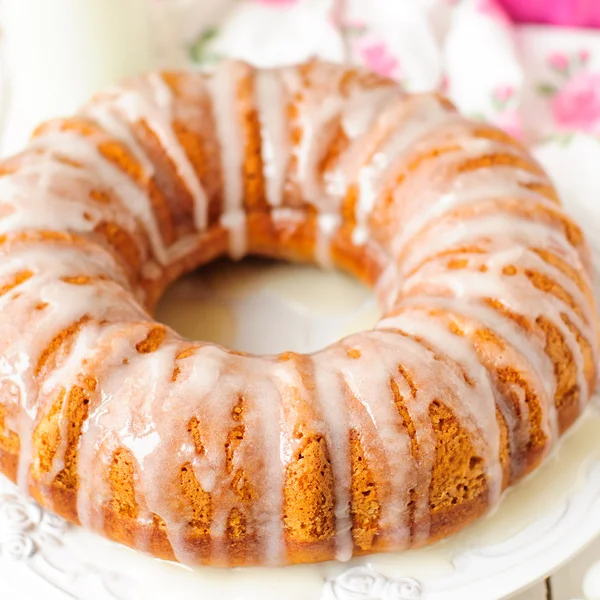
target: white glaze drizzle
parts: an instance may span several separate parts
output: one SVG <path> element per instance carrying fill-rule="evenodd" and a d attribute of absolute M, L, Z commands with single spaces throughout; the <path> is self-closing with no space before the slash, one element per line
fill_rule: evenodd
<path fill-rule="evenodd" d="M 335 504 L 334 511 L 336 523 L 336 559 L 344 561 L 351 559 L 353 546 L 351 533 L 352 523 L 350 516 L 350 492 L 351 478 L 349 458 L 349 413 L 346 403 L 344 385 L 344 374 L 335 362 L 323 360 L 317 355 L 313 361 L 315 394 L 315 401 L 321 410 L 324 420 L 326 437 L 330 454 L 335 488 L 334 490 Z"/>
<path fill-rule="evenodd" d="M 220 221 L 223 227 L 227 229 L 229 233 L 229 256 L 235 260 L 241 260 L 247 251 L 247 224 L 246 213 L 241 210 L 223 214 Z"/>
<path fill-rule="evenodd" d="M 207 208 L 208 204 L 206 194 L 184 149 L 179 142 L 174 130 L 173 95 L 170 89 L 160 74 L 152 73 L 147 77 L 148 93 L 141 92 L 137 93 L 133 91 L 120 97 L 118 103 L 132 122 L 143 121 L 154 131 L 166 153 L 173 162 L 178 173 L 192 197 L 194 204 L 194 216 L 196 229 L 203 232 L 207 226 Z"/>
<path fill-rule="evenodd" d="M 103 130 L 117 140 L 125 145 L 144 170 L 148 177 L 152 177 L 154 173 L 154 167 L 146 153 L 137 140 L 134 133 L 131 128 L 130 124 L 118 114 L 118 108 L 116 103 L 109 102 L 101 103 L 95 103 L 86 108 L 85 115 L 92 118 Z"/>
<path fill-rule="evenodd" d="M 148 76 L 143 85 L 139 84 L 137 89 L 133 87 L 122 93 L 115 92 L 113 96 L 104 96 L 84 109 L 84 114 L 91 116 L 107 132 L 126 145 L 144 169 L 148 177 L 152 176 L 154 169 L 147 155 L 138 142 L 131 128 L 131 124 L 143 122 L 153 131 L 191 196 L 194 204 L 194 220 L 197 231 L 205 231 L 207 224 L 207 196 L 184 149 L 180 144 L 174 129 L 173 94 L 160 74 L 153 73 Z"/>
<path fill-rule="evenodd" d="M 309 93 L 300 108 L 300 122 L 303 133 L 296 153 L 298 169 L 298 178 L 305 201 L 314 206 L 320 211 L 327 210 L 328 199 L 318 180 L 318 164 L 323 148 L 327 146 L 332 133 L 332 125 L 339 116 L 344 102 L 336 92 L 323 98 L 316 98 Z"/>
<path fill-rule="evenodd" d="M 290 143 L 286 113 L 286 99 L 280 78 L 276 72 L 268 70 L 257 72 L 255 79 L 255 97 L 261 126 L 262 150 L 262 157 L 266 186 L 266 197 L 269 204 L 274 207 L 282 205 L 286 172 L 290 156 Z"/>
<path fill-rule="evenodd" d="M 401 233 L 395 239 L 396 248 L 401 249 L 410 238 L 418 233 L 420 229 L 456 209 L 488 199 L 498 198 L 500 193 L 509 198 L 518 198 L 524 202 L 543 203 L 552 203 L 538 193 L 531 192 L 519 185 L 525 183 L 547 183 L 544 178 L 538 177 L 514 168 L 498 166 L 493 169 L 485 169 L 458 174 L 449 184 L 448 188 L 443 194 L 439 194 L 434 202 L 429 204 L 425 203 L 425 208 L 416 211 L 405 220 Z"/>
<path fill-rule="evenodd" d="M 0 179 L 0 193 L 5 210 L 10 206 L 10 213 L 0 219 L 0 233 L 6 233 L 29 229 L 49 229 L 82 232 L 92 231 L 96 225 L 103 221 L 115 223 L 133 235 L 132 240 L 137 240 L 136 225 L 134 218 L 129 215 L 115 209 L 114 205 L 99 203 L 89 199 L 91 192 L 105 189 L 106 183 L 98 180 L 82 169 L 59 161 L 59 157 L 52 154 L 35 154 L 23 157 L 23 166 L 15 173 Z M 144 249 L 139 245 L 139 252 L 144 256 Z"/>
<path fill-rule="evenodd" d="M 362 165 L 358 172 L 357 182 L 358 186 L 358 198 L 355 209 L 356 226 L 353 232 L 353 242 L 358 245 L 364 244 L 370 236 L 368 226 L 368 221 L 386 175 L 402 158 L 419 138 L 434 130 L 434 128 L 449 120 L 456 119 L 455 115 L 442 106 L 436 98 L 425 96 L 410 115 L 410 121 L 393 133 L 390 138 L 381 149 L 376 152 L 368 163 Z"/>
<path fill-rule="evenodd" d="M 409 273 L 429 257 L 434 256 L 445 249 L 454 248 L 476 242 L 483 245 L 486 239 L 513 242 L 515 246 L 552 250 L 557 249 L 563 254 L 574 261 L 579 259 L 575 250 L 561 232 L 551 225 L 539 222 L 534 222 L 520 215 L 501 214 L 495 213 L 484 215 L 474 215 L 467 220 L 463 218 L 460 222 L 456 220 L 441 222 L 433 226 L 419 240 L 427 240 L 427 244 L 412 244 L 403 257 L 402 264 L 402 272 Z"/>
<path fill-rule="evenodd" d="M 549 318 L 560 331 L 566 341 L 577 367 L 579 391 L 585 398 L 589 395 L 583 369 L 583 360 L 580 347 L 574 334 L 563 321 L 561 315 L 565 313 L 580 332 L 585 331 L 594 318 L 591 312 L 587 312 L 588 320 L 584 324 L 572 308 L 552 294 L 535 288 L 528 279 L 521 273 L 513 277 L 501 277 L 502 266 L 517 264 L 525 269 L 532 267 L 538 272 L 544 273 L 550 271 L 555 281 L 572 294 L 579 306 L 585 306 L 583 295 L 569 279 L 556 269 L 549 269 L 545 262 L 529 253 L 522 253 L 517 246 L 516 251 L 512 250 L 490 262 L 491 268 L 484 273 L 467 270 L 460 270 L 456 273 L 443 272 L 438 269 L 422 269 L 417 275 L 406 282 L 406 292 L 420 279 L 426 279 L 428 285 L 432 287 L 439 285 L 443 288 L 448 286 L 458 298 L 501 298 L 504 304 L 515 313 L 524 315 L 533 323 L 540 315 Z M 595 347 L 595 340 L 589 342 Z"/>
<path fill-rule="evenodd" d="M 51 376 L 42 384 L 38 383 L 34 370 L 46 345 L 62 331 L 86 315 L 94 319 L 106 319 L 116 312 L 126 318 L 134 315 L 129 310 L 133 305 L 123 286 L 125 282 L 111 256 L 96 247 L 97 256 L 87 256 L 70 248 L 54 248 L 51 253 L 34 246 L 12 251 L 10 258 L 3 259 L 0 273 L 12 273 L 27 269 L 33 272 L 32 277 L 19 286 L 20 296 L 8 302 L 6 296 L 0 298 L 0 306 L 5 303 L 4 313 L 11 315 L 10 328 L 4 324 L 4 343 L 1 347 L 4 376 L 17 377 L 22 394 L 21 412 L 18 416 L 12 429 L 18 433 L 22 448 L 19 465 L 19 484 L 23 490 L 27 488 L 29 467 L 32 455 L 31 443 L 33 430 L 38 412 L 49 408 L 57 398 L 61 388 L 68 389 L 69 381 L 56 380 Z M 61 277 L 81 275 L 81 265 L 85 264 L 85 274 L 90 276 L 107 275 L 120 281 L 121 286 L 107 285 L 72 285 L 62 281 Z M 73 374 L 74 370 L 67 365 L 80 362 L 83 356 L 73 351 L 65 357 L 65 363 L 57 365 L 57 371 Z M 38 303 L 47 303 L 42 310 L 35 309 Z M 66 418 L 62 424 L 65 429 L 68 425 Z"/>
<path fill-rule="evenodd" d="M 246 246 L 245 237 L 245 225 L 241 225 L 243 214 L 243 195 L 242 174 L 244 151 L 243 138 L 236 108 L 237 85 L 240 68 L 239 63 L 228 62 L 213 72 L 208 82 L 208 86 L 212 99 L 212 108 L 218 139 L 220 144 L 221 168 L 223 180 L 223 189 L 224 207 L 222 219 L 222 225 L 229 230 L 230 242 L 230 253 L 233 258 L 239 258 L 245 251 Z"/>
<path fill-rule="evenodd" d="M 317 221 L 315 245 L 315 262 L 323 268 L 332 268 L 333 266 L 331 255 L 331 241 L 340 224 L 341 220 L 337 214 L 332 214 L 322 213 L 317 216 Z"/>
<path fill-rule="evenodd" d="M 477 428 L 478 434 L 471 438 L 479 455 L 484 458 L 484 467 L 488 484 L 489 504 L 494 506 L 500 498 L 502 479 L 502 472 L 499 458 L 500 448 L 500 435 L 496 415 L 496 401 L 488 374 L 475 352 L 470 340 L 456 336 L 445 327 L 436 322 L 435 318 L 423 311 L 413 311 L 409 314 L 401 314 L 394 319 L 394 326 L 404 332 L 417 336 L 432 345 L 434 349 L 446 355 L 468 374 L 469 380 L 456 397 L 456 402 L 453 406 L 455 415 L 458 414 L 462 423 L 466 414 L 472 421 L 471 427 Z"/>
<path fill-rule="evenodd" d="M 382 346 L 381 340 L 376 339 L 373 334 L 356 339 L 350 338 L 346 340 L 347 348 L 358 350 L 361 356 L 348 364 L 347 356 L 338 354 L 338 368 L 343 369 L 345 380 L 351 392 L 363 407 L 376 432 L 376 444 L 382 446 L 389 489 L 382 504 L 381 524 L 388 533 L 391 542 L 398 548 L 409 547 L 410 524 L 407 508 L 408 502 L 408 489 L 416 484 L 417 476 L 414 461 L 410 451 L 410 440 L 406 434 L 401 434 L 402 429 L 399 416 L 394 405 L 390 387 L 390 380 L 395 377 L 399 363 L 393 364 L 398 355 L 398 346 L 394 344 L 394 350 Z M 372 370 L 373 361 L 377 361 L 381 366 L 377 371 Z"/>
<path fill-rule="evenodd" d="M 48 134 L 33 140 L 29 147 L 42 149 L 51 152 L 59 152 L 63 155 L 81 163 L 97 175 L 109 189 L 114 190 L 132 215 L 134 215 L 142 222 L 149 237 L 153 253 L 160 264 L 165 265 L 169 263 L 168 250 L 162 238 L 155 215 L 149 202 L 145 191 L 123 171 L 108 161 L 97 149 L 95 141 L 88 137 L 82 137 L 73 132 L 62 132 Z"/>

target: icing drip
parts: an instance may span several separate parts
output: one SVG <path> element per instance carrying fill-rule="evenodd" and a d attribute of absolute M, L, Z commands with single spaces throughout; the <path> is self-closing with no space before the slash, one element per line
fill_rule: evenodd
<path fill-rule="evenodd" d="M 337 95 L 329 95 L 325 98 L 315 98 L 309 95 L 304 105 L 300 109 L 301 117 L 300 121 L 303 134 L 296 154 L 298 166 L 298 178 L 304 199 L 319 210 L 327 210 L 327 198 L 318 180 L 318 164 L 323 148 L 327 146 L 332 133 L 332 125 L 339 116 L 342 106 L 342 99 Z"/>
<path fill-rule="evenodd" d="M 332 214 L 318 214 L 317 221 L 315 247 L 315 259 L 316 263 L 325 268 L 331 268 L 333 265 L 331 257 L 331 240 L 339 226 L 340 222 L 338 215 Z"/>
<path fill-rule="evenodd" d="M 363 163 L 358 171 L 357 183 L 358 187 L 358 197 L 355 209 L 356 226 L 353 232 L 353 242 L 358 245 L 364 244 L 369 237 L 368 220 L 381 190 L 382 183 L 386 180 L 386 175 L 403 157 L 417 140 L 448 120 L 456 117 L 446 109 L 442 107 L 436 99 L 426 96 L 411 116 L 411 120 L 403 127 L 397 129 L 383 145 L 373 155 L 367 163 Z"/>
<path fill-rule="evenodd" d="M 417 234 L 422 228 L 454 210 L 486 200 L 498 199 L 500 192 L 507 197 L 518 199 L 526 202 L 551 204 L 551 201 L 536 193 L 529 191 L 520 184 L 548 184 L 546 177 L 537 177 L 517 169 L 498 166 L 493 169 L 487 169 L 469 172 L 457 175 L 452 181 L 445 192 L 437 196 L 434 201 L 427 204 L 424 210 L 416 211 L 406 219 L 402 231 L 396 238 L 396 247 L 400 249 L 413 236 Z"/>
<path fill-rule="evenodd" d="M 390 541 L 399 548 L 408 547 L 410 539 L 410 526 L 407 507 L 409 501 L 408 489 L 416 480 L 415 464 L 410 451 L 410 441 L 408 436 L 398 434 L 402 429 L 399 415 L 395 409 L 389 381 L 396 376 L 398 364 L 392 365 L 392 360 L 386 360 L 390 355 L 382 351 L 382 343 L 372 334 L 359 337 L 354 336 L 346 340 L 345 347 L 338 350 L 333 361 L 344 374 L 344 379 L 349 392 L 361 408 L 353 414 L 353 428 L 359 431 L 372 431 L 371 435 L 367 435 L 362 439 L 366 455 L 380 455 L 385 467 L 384 479 L 390 489 L 382 490 L 385 500 L 382 504 L 381 523 L 389 533 Z M 358 351 L 361 356 L 349 362 L 347 351 Z M 379 361 L 381 368 L 375 371 L 371 367 L 373 359 Z M 341 456 L 337 460 L 349 460 Z M 368 420 L 368 425 L 364 425 L 364 420 Z M 331 357 L 326 354 L 328 361 Z"/>
<path fill-rule="evenodd" d="M 147 95 L 131 92 L 121 97 L 118 103 L 132 122 L 143 121 L 154 131 L 166 153 L 173 162 L 178 173 L 192 197 L 194 202 L 194 216 L 196 229 L 201 232 L 207 228 L 207 198 L 204 190 L 184 149 L 178 139 L 173 127 L 173 98 L 171 90 L 159 74 L 155 73 L 149 75 L 147 79 L 149 91 Z"/>
<path fill-rule="evenodd" d="M 335 486 L 334 493 L 335 500 L 336 558 L 343 561 L 349 560 L 352 555 L 353 544 L 351 534 L 352 522 L 350 518 L 350 472 L 348 438 L 348 411 L 346 404 L 344 384 L 345 380 L 344 374 L 338 364 L 320 360 L 318 354 L 313 361 L 315 393 L 315 400 L 320 408 L 324 419 Z"/>
<path fill-rule="evenodd" d="M 100 449 L 105 459 L 94 463 L 100 468 L 119 447 L 129 448 L 139 464 L 139 506 L 144 508 L 138 519 L 151 523 L 155 514 L 165 522 L 174 553 L 181 562 L 194 563 L 187 541 L 188 527 L 174 507 L 170 490 L 179 489 L 180 465 L 190 465 L 203 489 L 211 495 L 215 509 L 211 526 L 211 559 L 225 564 L 228 559 L 227 526 L 232 510 L 247 512 L 247 507 L 237 494 L 246 479 L 253 488 L 266 485 L 273 493 L 259 494 L 247 524 L 259 538 L 263 562 L 280 563 L 283 549 L 281 522 L 283 480 L 279 462 L 280 448 L 280 394 L 261 363 L 255 359 L 229 355 L 215 346 L 204 346 L 187 359 L 179 361 L 178 386 L 172 386 L 171 373 L 178 347 L 177 341 L 165 344 L 149 357 L 136 354 L 134 340 L 143 337 L 143 331 L 133 329 L 112 336 L 108 366 L 98 377 L 101 399 L 111 399 L 118 393 L 129 395 L 137 400 L 132 406 L 114 406 L 101 400 L 94 406 L 82 439 L 81 457 L 87 457 L 98 452 L 98 440 L 107 440 Z M 101 472 L 82 474 L 79 498 L 80 520 L 96 526 L 88 499 L 95 496 L 110 500 L 110 492 L 103 488 Z M 226 465 L 227 434 L 236 426 L 235 411 L 243 398 L 244 439 L 236 450 L 231 463 Z M 191 441 L 181 445 L 180 440 L 188 438 L 187 429 L 192 417 L 205 424 L 202 430 L 203 452 L 200 456 Z M 123 358 L 128 358 L 127 377 L 123 380 Z M 208 427 L 207 423 L 220 423 L 222 427 Z M 251 384 L 247 386 L 247 376 L 254 374 Z M 237 475 L 243 471 L 245 479 L 236 480 Z M 179 419 L 168 418 L 175 412 Z"/>
<path fill-rule="evenodd" d="M 91 257 L 70 248 L 54 248 L 51 254 L 41 248 L 29 247 L 22 250 L 14 250 L 9 257 L 4 257 L 0 270 L 0 275 L 28 270 L 33 275 L 20 286 L 22 295 L 9 301 L 7 296 L 0 297 L 0 307 L 4 314 L 10 314 L 10 322 L 3 326 L 3 342 L 0 346 L 2 358 L 2 374 L 16 384 L 20 391 L 20 411 L 15 419 L 9 419 L 9 427 L 20 435 L 21 449 L 18 478 L 20 487 L 27 490 L 31 460 L 37 460 L 32 454 L 33 429 L 39 412 L 49 408 L 57 401 L 62 390 L 69 389 L 71 378 L 75 376 L 81 360 L 85 336 L 78 336 L 75 350 L 55 365 L 55 370 L 42 382 L 36 369 L 42 357 L 42 351 L 62 331 L 85 317 L 95 320 L 114 318 L 116 314 L 123 318 L 130 318 L 142 312 L 130 299 L 123 286 L 125 282 L 111 257 L 96 247 Z M 100 286 L 77 286 L 64 282 L 62 278 L 80 273 L 81 263 L 86 265 L 86 276 L 104 276 L 119 277 L 121 285 L 116 285 L 109 281 Z M 58 468 L 50 473 L 55 475 L 60 469 L 60 453 L 58 453 Z M 62 424 L 65 428 L 69 425 L 66 418 Z"/>
<path fill-rule="evenodd" d="M 39 157 L 31 168 L 24 168 L 11 176 L 0 178 L 0 193 L 5 213 L 9 213 L 0 220 L 0 233 L 7 233 L 21 230 L 42 228 L 49 223 L 60 229 L 83 232 L 92 230 L 102 216 L 102 208 L 85 203 L 81 199 L 87 197 L 91 188 L 88 182 L 82 179 L 80 170 L 53 160 L 49 157 Z M 72 193 L 73 189 L 83 191 L 80 197 Z"/>
<path fill-rule="evenodd" d="M 457 393 L 449 396 L 455 402 L 451 404 L 454 414 L 459 417 L 460 422 L 470 421 L 470 427 L 475 429 L 472 439 L 479 456 L 484 458 L 490 505 L 494 506 L 500 497 L 502 482 L 502 471 L 499 458 L 500 446 L 499 428 L 496 417 L 496 401 L 486 369 L 482 365 L 469 340 L 452 334 L 447 327 L 438 325 L 432 316 L 422 311 L 412 311 L 398 316 L 394 320 L 394 326 L 401 331 L 412 335 L 429 343 L 438 352 L 443 353 L 454 362 L 460 384 Z M 437 398 L 449 398 L 438 389 Z M 435 393 L 435 386 L 429 386 Z"/>
<path fill-rule="evenodd" d="M 457 248 L 475 243 L 484 245 L 486 238 L 511 243 L 520 248 L 533 248 L 551 250 L 558 249 L 562 254 L 580 262 L 576 251 L 556 228 L 544 223 L 536 223 L 519 215 L 491 214 L 482 216 L 476 215 L 468 219 L 469 226 L 461 225 L 455 220 L 450 220 L 433 225 L 419 240 L 419 244 L 411 244 L 404 255 L 402 262 L 402 272 L 409 273 L 429 257 L 434 256 L 448 248 Z M 420 243 L 425 238 L 428 242 L 425 246 Z"/>
<path fill-rule="evenodd" d="M 467 318 L 475 319 L 475 323 L 468 328 L 466 333 L 472 334 L 477 326 L 482 325 L 493 331 L 497 331 L 512 349 L 518 349 L 516 357 L 511 354 L 507 356 L 497 356 L 495 362 L 498 367 L 514 366 L 515 358 L 520 369 L 527 373 L 528 379 L 536 393 L 543 414 L 542 425 L 544 432 L 549 439 L 556 438 L 556 410 L 553 402 L 556 386 L 553 364 L 545 353 L 540 351 L 540 346 L 543 342 L 516 325 L 509 318 L 486 306 L 481 302 L 463 298 L 436 297 L 430 295 L 426 296 L 413 296 L 403 299 L 400 307 L 425 306 L 434 310 L 438 309 Z M 519 388 L 515 388 L 512 395 L 520 399 L 519 406 L 522 415 L 526 415 L 528 411 L 527 403 Z M 395 316 L 383 319 L 377 326 L 387 330 L 396 328 Z M 525 440 L 529 438 L 529 430 L 522 433 Z"/>
<path fill-rule="evenodd" d="M 146 154 L 140 147 L 131 129 L 131 125 L 143 123 L 153 131 L 193 200 L 195 225 L 198 231 L 205 231 L 207 224 L 207 199 L 204 190 L 184 149 L 180 143 L 174 129 L 173 98 L 171 90 L 159 74 L 154 73 L 149 75 L 144 86 L 140 85 L 140 89 L 131 89 L 117 94 L 112 98 L 108 97 L 104 102 L 93 104 L 85 109 L 85 113 L 91 116 L 108 132 L 125 144 L 142 165 L 147 176 L 152 176 L 154 170 Z M 117 110 L 122 117 L 116 115 Z"/>
<path fill-rule="evenodd" d="M 221 223 L 229 232 L 229 254 L 232 259 L 237 260 L 242 259 L 247 250 L 246 215 L 247 214 L 240 210 L 235 212 L 225 213 L 221 216 Z"/>
<path fill-rule="evenodd" d="M 67 158 L 82 164 L 99 178 L 107 188 L 114 190 L 131 214 L 141 221 L 149 238 L 153 254 L 161 265 L 169 264 L 168 251 L 158 227 L 157 219 L 149 202 L 145 191 L 138 185 L 123 171 L 111 163 L 97 150 L 95 141 L 88 137 L 82 137 L 73 132 L 56 132 L 33 140 L 30 144 L 30 148 L 43 150 L 49 153 L 56 152 Z"/>
<path fill-rule="evenodd" d="M 493 257 L 488 263 L 488 271 L 482 273 L 463 270 L 451 275 L 437 265 L 422 269 L 417 275 L 407 280 L 405 289 L 408 293 L 412 287 L 418 285 L 419 280 L 427 281 L 427 285 L 434 289 L 450 289 L 455 297 L 473 299 L 500 298 L 508 309 L 527 318 L 534 323 L 540 317 L 549 317 L 565 339 L 577 367 L 578 387 L 582 394 L 587 397 L 588 393 L 584 372 L 583 356 L 575 334 L 566 325 L 562 317 L 564 313 L 580 332 L 585 330 L 593 320 L 592 313 L 587 311 L 587 318 L 584 323 L 570 306 L 553 294 L 537 289 L 523 273 L 510 277 L 502 276 L 503 267 L 511 266 L 517 264 L 525 270 L 547 273 L 562 287 L 571 293 L 578 306 L 585 306 L 586 303 L 580 290 L 564 275 L 537 257 L 518 248 Z"/>
<path fill-rule="evenodd" d="M 154 168 L 149 158 L 136 139 L 134 134 L 129 124 L 117 113 L 118 107 L 116 103 L 110 103 L 108 104 L 94 104 L 88 107 L 85 115 L 90 117 L 107 133 L 124 144 L 143 168 L 148 177 L 152 177 L 154 173 Z"/>
<path fill-rule="evenodd" d="M 287 121 L 285 113 L 285 98 L 280 79 L 275 71 L 260 71 L 255 75 L 256 101 L 261 123 L 262 151 L 262 157 L 266 182 L 266 194 L 268 203 L 272 206 L 280 206 L 283 201 L 284 186 L 287 166 L 290 158 L 290 146 Z"/>
<path fill-rule="evenodd" d="M 221 153 L 221 168 L 223 179 L 223 189 L 224 207 L 222 221 L 222 225 L 229 230 L 230 246 L 230 255 L 234 258 L 238 258 L 245 253 L 245 226 L 240 225 L 243 213 L 242 167 L 244 158 L 244 149 L 241 130 L 236 109 L 237 90 L 236 89 L 240 68 L 239 63 L 227 63 L 214 72 L 208 82 L 209 89 L 212 96 L 212 107 Z"/>

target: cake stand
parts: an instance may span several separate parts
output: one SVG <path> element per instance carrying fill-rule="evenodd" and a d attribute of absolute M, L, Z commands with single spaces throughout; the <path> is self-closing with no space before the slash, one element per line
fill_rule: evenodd
<path fill-rule="evenodd" d="M 600 534 L 600 411 L 593 403 L 541 468 L 506 494 L 497 510 L 448 540 L 421 550 L 359 558 L 346 562 L 281 568 L 193 569 L 153 559 L 65 523 L 19 494 L 12 484 L 0 477 L 0 598 L 8 600 L 66 600 L 163 600 L 167 598 L 186 600 L 382 600 L 495 600 L 515 593 L 552 572 Z M 247 351 L 270 353 L 291 349 L 302 352 L 312 351 L 342 336 L 375 323 L 378 309 L 369 291 L 343 276 L 307 267 L 265 262 L 247 262 L 236 265 L 220 263 L 181 280 L 166 293 L 156 316 L 190 337 L 210 339 Z M 285 323 L 285 335 L 276 325 Z"/>

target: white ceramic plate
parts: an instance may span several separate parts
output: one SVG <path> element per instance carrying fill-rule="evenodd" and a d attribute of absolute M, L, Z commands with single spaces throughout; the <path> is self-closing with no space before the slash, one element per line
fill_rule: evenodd
<path fill-rule="evenodd" d="M 551 457 L 535 474 L 507 493 L 497 511 L 448 540 L 423 550 L 355 559 L 349 562 L 271 569 L 191 569 L 159 561 L 65 524 L 18 494 L 12 485 L 0 477 L 0 600 L 165 600 L 260 600 L 492 600 L 510 595 L 552 572 L 600 533 L 600 413 L 592 406 Z M 313 268 L 272 263 L 247 262 L 239 265 L 217 264 L 178 283 L 167 294 L 156 315 L 190 337 L 209 339 L 248 351 L 270 353 L 290 349 L 306 353 L 375 322 L 378 310 L 369 292 L 343 275 L 324 273 Z"/>

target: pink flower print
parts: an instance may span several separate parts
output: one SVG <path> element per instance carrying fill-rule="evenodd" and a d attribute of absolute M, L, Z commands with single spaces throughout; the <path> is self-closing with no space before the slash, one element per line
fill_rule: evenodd
<path fill-rule="evenodd" d="M 518 139 L 521 138 L 523 133 L 522 128 L 522 121 L 519 112 L 515 109 L 510 109 L 494 115 L 492 120 L 495 125 L 500 128 L 513 137 Z"/>
<path fill-rule="evenodd" d="M 513 86 L 504 84 L 496 87 L 493 91 L 491 101 L 496 111 L 501 112 L 505 111 L 507 107 L 516 96 L 516 91 Z"/>
<path fill-rule="evenodd" d="M 587 132 L 600 132 L 600 73 L 591 73 L 582 70 L 571 78 L 553 97 L 551 101 L 552 112 L 556 123 L 562 127 L 573 130 Z"/>
<path fill-rule="evenodd" d="M 503 85 L 497 87 L 494 92 L 494 97 L 500 102 L 505 103 L 509 100 L 514 96 L 515 90 L 513 86 L 507 85 Z"/>
<path fill-rule="evenodd" d="M 497 104 L 501 107 L 507 104 L 515 95 L 515 88 L 510 85 L 500 85 L 494 89 L 493 94 L 493 98 L 496 104 Z"/>
<path fill-rule="evenodd" d="M 391 52 L 385 43 L 381 42 L 371 42 L 373 41 L 359 44 L 357 50 L 362 62 L 371 70 L 380 75 L 387 77 L 393 77 L 398 78 L 400 71 L 400 64 L 397 58 Z"/>
<path fill-rule="evenodd" d="M 580 65 L 581 64 L 586 64 L 590 58 L 590 54 L 589 50 L 585 49 L 583 49 L 578 52 L 578 57 Z"/>
<path fill-rule="evenodd" d="M 562 74 L 567 74 L 569 67 L 569 59 L 567 55 L 559 52 L 555 52 L 549 56 L 547 60 L 548 64 L 552 70 L 556 71 Z"/>

